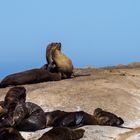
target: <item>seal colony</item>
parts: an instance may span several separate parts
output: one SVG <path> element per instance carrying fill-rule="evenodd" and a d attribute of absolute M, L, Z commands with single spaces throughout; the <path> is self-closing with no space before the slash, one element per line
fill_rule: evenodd
<path fill-rule="evenodd" d="M 1 101 L 0 108 L 1 108 L 0 113 L 0 136 L 5 139 L 2 140 L 18 140 L 23 139 L 18 131 L 34 132 L 34 131 L 43 129 L 48 127 L 52 127 L 54 128 L 42 135 L 42 137 L 38 139 L 40 140 L 74 140 L 79 139 L 83 137 L 85 131 L 82 129 L 76 129 L 82 126 L 89 125 L 99 125 L 114 126 L 118 127 L 122 125 L 124 123 L 123 119 L 112 113 L 105 111 L 100 108 L 95 109 L 93 115 L 87 113 L 83 111 L 73 112 L 67 112 L 59 110 L 55 110 L 51 112 L 44 112 L 42 108 L 36 104 L 30 102 L 26 102 L 26 89 L 23 87 L 14 87 L 10 89 L 9 90 L 4 99 L 4 101 Z M 10 139 L 12 134 L 15 139 Z"/>
<path fill-rule="evenodd" d="M 47 65 L 46 63 L 43 67 L 29 70 L 26 71 L 13 74 L 7 76 L 2 80 L 0 84 L 0 88 L 4 88 L 9 86 L 13 86 L 20 85 L 37 83 L 51 81 L 58 81 L 62 79 L 71 78 L 71 77 L 73 73 L 73 65 L 71 60 L 65 55 L 61 52 L 61 43 L 51 43 L 47 46 L 46 53 L 46 57 Z"/>
<path fill-rule="evenodd" d="M 39 130 L 49 127 L 53 127 L 52 129 L 41 136 L 38 140 L 76 140 L 82 138 L 84 135 L 85 129 L 76 129 L 86 125 L 101 125 L 121 127 L 124 128 L 121 126 L 124 122 L 123 119 L 115 114 L 104 110 L 100 108 L 94 110 L 93 114 L 89 114 L 86 112 L 82 111 L 68 112 L 60 110 L 55 110 L 51 112 L 46 112 L 38 105 L 34 103 L 30 102 L 26 102 L 26 89 L 22 86 L 16 86 L 19 85 L 30 84 L 51 81 L 58 81 L 62 79 L 67 79 L 72 77 L 76 77 L 73 72 L 74 68 L 72 62 L 65 54 L 61 52 L 61 43 L 51 43 L 47 46 L 46 53 L 46 58 L 47 64 L 46 64 L 40 68 L 33 69 L 13 74 L 7 76 L 2 80 L 0 84 L 0 88 L 5 88 L 9 86 L 15 86 L 8 91 L 3 101 L 0 101 L 0 140 L 24 140 L 24 138 L 20 135 L 19 131 L 33 132 Z M 78 75 L 81 76 L 88 76 L 86 75 Z"/>

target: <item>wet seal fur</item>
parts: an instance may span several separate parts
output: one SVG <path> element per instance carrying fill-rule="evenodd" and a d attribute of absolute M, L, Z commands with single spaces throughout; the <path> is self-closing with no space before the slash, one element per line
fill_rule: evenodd
<path fill-rule="evenodd" d="M 74 130 L 67 128 L 54 128 L 52 129 L 44 134 L 43 134 L 41 138 L 37 139 L 40 140 L 77 140 L 83 137 L 85 131 L 84 129 L 80 129 Z"/>
<path fill-rule="evenodd" d="M 4 104 L 5 106 L 8 110 L 7 114 L 4 117 L 3 121 L 0 122 L 0 127 L 14 127 L 18 130 L 21 131 L 34 131 L 46 128 L 46 117 L 44 112 L 42 108 L 36 104 L 29 102 L 25 102 L 26 100 L 26 89 L 23 87 L 13 87 L 15 88 L 11 88 L 7 93 L 4 100 Z"/>
<path fill-rule="evenodd" d="M 76 128 L 86 125 L 97 125 L 97 122 L 93 115 L 91 115 L 83 111 L 73 112 L 66 112 L 58 110 L 54 111 L 45 113 L 46 116 L 47 126 L 60 127 L 65 127 Z"/>
<path fill-rule="evenodd" d="M 17 130 L 13 128 L 0 128 L 0 140 L 25 140 Z"/>
<path fill-rule="evenodd" d="M 16 108 L 13 115 L 13 120 L 15 128 L 20 131 L 29 131 L 27 132 L 39 130 L 46 128 L 46 119 L 45 114 L 41 107 L 35 104 L 30 102 L 26 102 L 25 104 L 19 104 Z"/>
<path fill-rule="evenodd" d="M 30 84 L 43 82 L 50 81 L 57 81 L 61 80 L 61 76 L 57 73 L 52 73 L 44 69 L 31 69 L 33 70 L 28 70 L 23 72 L 12 74 L 7 76 L 2 80 L 0 84 L 0 88 L 4 88 L 11 85 L 17 86 L 16 85 Z"/>
<path fill-rule="evenodd" d="M 11 108 L 15 107 L 19 101 L 21 102 L 25 102 L 26 98 L 26 89 L 23 87 L 14 87 L 10 89 L 9 90 L 6 95 L 4 99 L 4 106 L 9 110 Z"/>

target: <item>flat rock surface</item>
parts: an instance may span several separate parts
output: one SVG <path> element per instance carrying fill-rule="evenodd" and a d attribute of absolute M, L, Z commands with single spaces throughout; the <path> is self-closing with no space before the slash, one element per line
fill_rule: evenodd
<path fill-rule="evenodd" d="M 91 74 L 88 76 L 81 76 L 69 79 L 59 81 L 39 83 L 39 84 L 24 85 L 27 90 L 27 101 L 33 102 L 39 105 L 46 111 L 50 111 L 58 109 L 66 111 L 77 111 L 82 110 L 92 114 L 95 108 L 99 107 L 114 113 L 123 118 L 125 122 L 124 126 L 125 126 L 137 129 L 132 130 L 121 128 L 112 127 L 104 126 L 88 126 L 82 127 L 86 130 L 83 140 L 114 140 L 112 139 L 119 140 L 140 140 L 140 136 L 139 135 L 140 131 L 139 126 L 140 128 L 140 68 L 110 68 L 100 69 L 86 68 L 84 69 L 75 69 L 75 75 L 86 74 Z M 28 140 L 35 140 L 41 136 L 44 132 L 48 131 L 48 127 L 47 129 L 39 131 L 33 133 L 21 132 L 24 137 Z M 0 100 L 4 100 L 3 99 L 6 93 L 10 87 L 6 88 L 0 90 Z"/>

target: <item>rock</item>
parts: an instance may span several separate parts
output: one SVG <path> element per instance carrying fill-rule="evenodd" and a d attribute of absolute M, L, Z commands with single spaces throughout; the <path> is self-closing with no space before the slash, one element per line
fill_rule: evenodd
<path fill-rule="evenodd" d="M 51 82 L 47 82 L 36 84 L 28 85 L 24 85 L 27 90 L 27 101 L 35 103 L 39 105 L 46 111 L 50 111 L 58 109 L 66 111 L 76 111 L 83 110 L 91 114 L 92 114 L 94 109 L 98 107 L 102 108 L 115 114 L 123 118 L 125 122 L 124 126 L 132 127 L 134 128 L 140 126 L 140 120 L 139 122 L 140 116 L 140 68 L 134 69 L 121 69 L 114 71 L 109 73 L 110 69 L 94 69 L 88 68 L 86 69 L 77 69 L 74 71 L 78 74 L 88 73 L 92 75 L 88 76 L 82 76 L 74 78 Z M 109 140 L 114 139 L 119 140 L 120 134 L 125 133 L 132 130 L 126 129 L 113 127 L 101 126 L 85 126 L 84 129 L 86 130 L 84 138 L 81 140 L 94 140 L 92 139 L 101 140 Z M 22 132 L 22 135 L 28 140 L 33 139 L 31 140 L 36 140 L 39 135 L 47 131 L 46 129 L 40 132 L 30 133 Z M 0 100 L 4 100 L 3 99 L 6 93 L 9 89 L 9 87 L 4 89 L 0 89 Z M 131 137 L 136 137 L 136 133 L 132 133 Z M 127 73 L 123 76 L 120 76 L 120 73 Z"/>

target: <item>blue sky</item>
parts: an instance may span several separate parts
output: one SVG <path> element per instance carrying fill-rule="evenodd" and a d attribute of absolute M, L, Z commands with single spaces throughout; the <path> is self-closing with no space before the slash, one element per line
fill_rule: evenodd
<path fill-rule="evenodd" d="M 45 57 L 45 52 L 47 44 L 51 42 L 61 42 L 63 46 L 62 50 L 65 54 L 71 58 L 73 62 L 75 67 L 82 67 L 88 65 L 99 67 L 104 66 L 120 64 L 125 64 L 136 61 L 140 61 L 140 0 L 68 0 L 70 1 L 62 0 L 11 0 L 0 0 L 0 79 L 8 74 L 42 66 L 46 62 Z"/>

